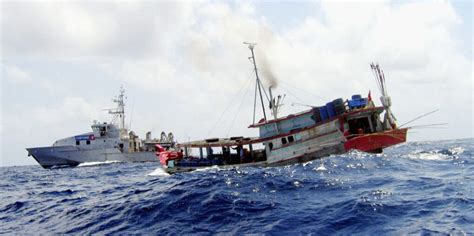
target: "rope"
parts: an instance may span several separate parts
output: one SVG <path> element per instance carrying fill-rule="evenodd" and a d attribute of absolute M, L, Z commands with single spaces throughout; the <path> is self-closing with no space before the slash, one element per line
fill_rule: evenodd
<path fill-rule="evenodd" d="M 224 116 L 232 106 L 231 106 L 237 97 L 245 87 L 247 87 L 248 80 L 249 81 L 251 81 L 250 78 L 253 80 L 252 75 L 253 77 L 253 70 L 250 72 L 251 74 L 247 80 L 242 83 L 242 85 L 239 90 L 232 98 L 224 111 L 223 111 L 218 119 L 209 130 L 207 134 L 207 136 L 211 136 L 210 135 L 221 121 Z"/>
<path fill-rule="evenodd" d="M 243 99 L 241 101 L 240 105 L 239 105 L 236 113 L 233 120 L 232 121 L 226 133 L 228 137 L 229 130 L 230 131 L 234 124 L 238 114 L 239 114 L 239 110 L 240 111 L 244 101 L 247 100 L 244 98 L 248 97 L 246 95 L 248 94 L 249 90 L 250 89 L 246 89 L 244 90 L 245 92 L 243 96 Z M 250 87 L 251 83 L 247 83 L 249 84 L 245 87 Z"/>
<path fill-rule="evenodd" d="M 315 97 L 321 100 L 322 101 L 326 101 L 328 100 L 320 96 L 303 89 L 297 87 L 283 81 L 278 81 L 280 82 L 291 88 L 299 90 Z"/>

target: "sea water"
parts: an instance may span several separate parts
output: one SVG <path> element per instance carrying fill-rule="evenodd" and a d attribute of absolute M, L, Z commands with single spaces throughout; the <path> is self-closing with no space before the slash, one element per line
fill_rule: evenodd
<path fill-rule="evenodd" d="M 169 175 L 159 168 L 159 163 L 96 163 L 75 168 L 44 170 L 39 165 L 0 168 L 0 234 L 106 234 L 110 233 L 127 234 L 273 234 L 280 235 L 313 233 L 318 234 L 423 234 L 427 233 L 474 234 L 474 139 L 428 142 L 411 142 L 387 149 L 383 154 L 369 154 L 355 151 L 342 155 L 335 155 L 310 162 L 273 168 L 242 168 L 224 169 L 216 167 L 194 172 Z"/>

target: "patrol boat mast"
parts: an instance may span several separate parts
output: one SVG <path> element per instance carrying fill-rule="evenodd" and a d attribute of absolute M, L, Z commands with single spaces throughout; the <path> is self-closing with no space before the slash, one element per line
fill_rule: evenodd
<path fill-rule="evenodd" d="M 120 94 L 114 99 L 113 100 L 114 103 L 117 103 L 117 108 L 108 110 L 108 113 L 114 115 L 113 121 L 118 118 L 120 119 L 119 128 L 120 132 L 120 136 L 127 135 L 127 130 L 125 126 L 125 109 L 124 111 L 125 104 L 124 99 L 126 98 L 125 95 L 125 91 L 122 85 L 120 89 Z"/>

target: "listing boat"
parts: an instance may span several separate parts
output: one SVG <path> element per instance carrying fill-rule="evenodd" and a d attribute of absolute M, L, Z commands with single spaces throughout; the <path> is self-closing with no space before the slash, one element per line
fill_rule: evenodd
<path fill-rule="evenodd" d="M 391 100 L 387 92 L 384 75 L 378 64 L 370 64 L 382 96 L 381 100 L 382 106 L 375 106 L 370 94 L 366 97 L 355 95 L 345 101 L 341 98 L 331 101 L 322 106 L 312 106 L 309 110 L 279 118 L 276 116 L 283 100 L 279 95 L 277 99 L 272 97 L 272 86 L 268 88 L 270 97 L 269 101 L 273 119 L 267 119 L 262 93 L 264 89 L 258 73 L 254 53 L 254 44 L 247 43 L 250 50 L 256 77 L 256 90 L 258 89 L 263 110 L 264 118 L 248 127 L 259 129 L 259 137 L 240 137 L 207 139 L 177 144 L 178 150 L 167 150 L 158 145 L 156 154 L 165 170 L 169 173 L 184 172 L 214 166 L 226 167 L 267 166 L 277 166 L 309 161 L 334 154 L 340 154 L 355 150 L 372 153 L 381 153 L 384 148 L 405 142 L 408 128 L 398 128 L 391 110 Z M 199 150 L 199 155 L 193 155 L 193 150 Z"/>

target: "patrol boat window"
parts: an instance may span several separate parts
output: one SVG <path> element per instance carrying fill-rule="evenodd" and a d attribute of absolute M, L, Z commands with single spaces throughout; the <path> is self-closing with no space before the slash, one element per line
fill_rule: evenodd
<path fill-rule="evenodd" d="M 102 127 L 100 127 L 100 136 L 105 136 L 106 132 L 106 127 L 104 126 Z"/>

